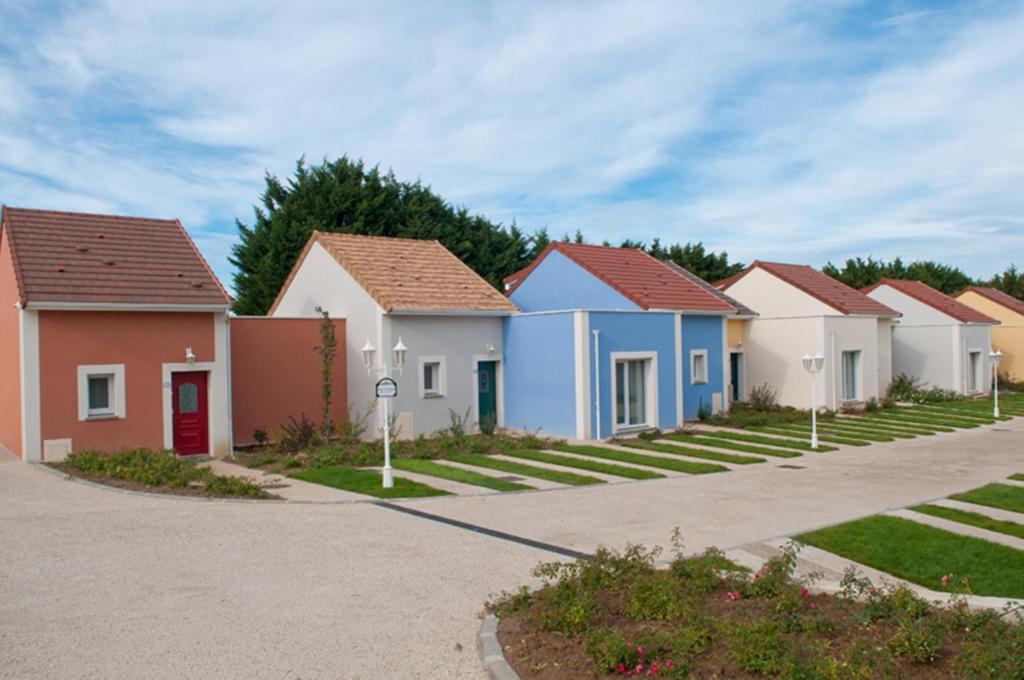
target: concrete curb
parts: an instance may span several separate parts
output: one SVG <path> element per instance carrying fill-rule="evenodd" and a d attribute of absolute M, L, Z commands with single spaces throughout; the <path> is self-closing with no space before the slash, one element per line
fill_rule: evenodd
<path fill-rule="evenodd" d="M 495 615 L 488 613 L 483 620 L 479 636 L 479 649 L 482 661 L 489 677 L 493 680 L 519 680 L 519 676 L 506 661 L 500 644 L 497 638 L 497 629 L 499 620 Z"/>

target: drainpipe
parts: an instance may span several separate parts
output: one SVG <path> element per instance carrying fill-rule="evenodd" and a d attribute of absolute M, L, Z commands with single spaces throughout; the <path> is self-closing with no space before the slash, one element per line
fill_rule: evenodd
<path fill-rule="evenodd" d="M 227 428 L 228 458 L 235 458 L 234 443 L 233 420 L 233 391 L 231 339 L 231 322 L 232 314 L 230 311 L 225 314 L 225 325 L 226 329 L 225 334 L 226 343 L 224 360 L 226 364 L 226 389 L 227 401 L 226 405 L 227 411 Z"/>
<path fill-rule="evenodd" d="M 592 330 L 594 342 L 594 358 L 595 376 L 595 409 L 596 439 L 601 441 L 601 424 L 600 420 L 601 414 L 600 389 L 600 367 L 599 340 L 600 330 Z"/>

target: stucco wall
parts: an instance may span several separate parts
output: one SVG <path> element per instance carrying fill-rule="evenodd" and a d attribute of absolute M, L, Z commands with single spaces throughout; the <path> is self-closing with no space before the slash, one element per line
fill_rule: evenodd
<path fill-rule="evenodd" d="M 710 410 L 716 403 L 724 407 L 723 328 L 722 317 L 714 316 L 689 316 L 684 314 L 682 318 L 683 401 L 685 420 L 692 420 L 697 418 L 702 404 Z M 692 350 L 708 350 L 708 382 L 704 384 L 694 384 L 692 380 L 690 356 Z"/>
<path fill-rule="evenodd" d="M 877 324 L 878 336 L 878 384 L 880 395 L 884 397 L 894 376 L 893 345 L 894 321 L 887 319 L 879 319 Z"/>
<path fill-rule="evenodd" d="M 959 389 L 958 373 L 956 356 L 957 348 L 957 326 L 913 326 L 905 327 L 897 324 L 893 333 L 893 371 L 895 376 L 902 374 L 916 378 L 925 386 L 946 389 Z"/>
<path fill-rule="evenodd" d="M 758 312 L 759 318 L 785 318 L 815 316 L 837 314 L 836 310 L 760 268 L 755 268 L 725 291 L 730 296 Z"/>
<path fill-rule="evenodd" d="M 524 312 L 572 309 L 611 309 L 638 310 L 638 306 L 593 275 L 559 252 L 552 250 L 512 294 L 509 299 Z"/>
<path fill-rule="evenodd" d="M 888 285 L 882 285 L 868 293 L 868 296 L 903 314 L 899 319 L 899 326 L 957 325 L 959 321 L 923 303 Z"/>
<path fill-rule="evenodd" d="M 18 456 L 22 455 L 20 354 L 20 326 L 19 311 L 14 307 L 19 298 L 12 260 L 5 232 L 0 231 L 0 445 L 5 447 Z"/>
<path fill-rule="evenodd" d="M 505 423 L 507 427 L 532 431 L 540 429 L 541 434 L 575 438 L 577 430 L 574 316 L 571 311 L 558 313 L 515 315 L 504 319 L 505 387 Z"/>
<path fill-rule="evenodd" d="M 385 315 L 382 342 L 388 354 L 400 338 L 408 348 L 406 366 L 400 375 L 391 375 L 398 383 L 398 397 L 392 400 L 393 411 L 400 416 L 400 424 L 411 424 L 411 429 L 403 427 L 399 435 L 405 437 L 432 433 L 451 425 L 450 410 L 461 416 L 469 415 L 469 424 L 476 426 L 478 419 L 476 393 L 476 372 L 474 359 L 498 362 L 498 425 L 502 425 L 503 341 L 503 317 Z M 444 365 L 444 395 L 435 397 L 420 396 L 422 376 L 419 360 L 423 357 L 442 357 Z M 372 390 L 362 395 L 351 395 L 354 405 L 372 399 Z M 494 348 L 489 354 L 488 345 Z"/>
<path fill-rule="evenodd" d="M 79 312 L 39 311 L 40 428 L 42 441 L 71 438 L 73 452 L 88 449 L 114 450 L 131 447 L 163 448 L 165 444 L 164 402 L 163 363 L 184 363 L 186 348 L 191 347 L 198 362 L 227 361 L 215 351 L 218 322 L 223 323 L 223 316 L 210 313 Z M 124 364 L 126 417 L 106 420 L 78 421 L 78 365 Z M 211 414 L 220 414 L 221 421 L 210 423 L 210 444 L 215 455 L 227 453 L 227 386 L 215 389 L 216 376 L 211 376 L 209 406 Z"/>
<path fill-rule="evenodd" d="M 744 356 L 747 391 L 766 384 L 776 392 L 778 403 L 801 408 L 811 408 L 810 377 L 802 367 L 801 358 L 806 354 L 824 353 L 825 348 L 823 344 L 824 322 L 823 317 L 809 317 L 800 319 L 772 319 L 758 318 L 751 321 L 748 340 L 744 348 Z M 818 375 L 818 403 L 823 406 L 826 395 L 824 375 Z"/>
<path fill-rule="evenodd" d="M 986 394 L 991 392 L 991 366 L 988 355 L 992 350 L 992 337 L 991 326 L 983 325 L 961 325 L 960 329 L 963 352 L 961 359 L 963 367 L 961 389 L 965 393 L 969 393 L 969 383 L 967 379 L 968 353 L 972 351 L 979 351 L 981 358 L 981 367 L 976 394 Z"/>
<path fill-rule="evenodd" d="M 727 319 L 727 341 L 728 347 L 733 348 L 741 347 L 746 344 L 748 338 L 751 319 Z"/>
<path fill-rule="evenodd" d="M 861 353 L 859 365 L 859 391 L 857 402 L 865 402 L 873 398 L 877 399 L 881 397 L 879 386 L 878 320 L 873 317 L 828 317 L 824 319 L 826 365 L 825 369 L 828 400 L 825 405 L 835 410 L 843 405 L 841 385 L 841 359 L 843 351 L 859 350 Z"/>
<path fill-rule="evenodd" d="M 273 435 L 293 415 L 297 420 L 304 414 L 319 425 L 322 420 L 322 362 L 315 348 L 320 345 L 320 320 L 258 317 L 239 317 L 231 320 L 232 419 L 235 445 L 254 443 L 254 431 L 261 429 Z M 332 319 L 339 350 L 334 362 L 331 411 L 334 422 L 342 422 L 347 416 L 347 372 L 345 348 L 345 320 Z"/>
<path fill-rule="evenodd" d="M 656 385 L 657 405 L 655 427 L 671 428 L 676 426 L 675 313 L 590 312 L 587 337 L 590 369 L 590 411 L 592 415 L 596 407 L 597 390 L 600 389 L 600 430 L 602 439 L 613 435 L 613 417 L 615 406 L 612 390 L 613 353 L 630 352 L 649 352 L 655 354 L 657 361 Z M 600 356 L 596 358 L 593 352 L 593 330 L 600 330 L 599 341 Z M 596 437 L 598 425 L 591 417 L 591 436 Z"/>
<path fill-rule="evenodd" d="M 1003 355 L 999 368 L 1000 375 L 1007 375 L 1018 381 L 1024 381 L 1024 316 L 1002 306 L 972 291 L 966 291 L 956 298 L 961 302 L 999 321 L 1000 325 L 992 329 L 992 347 L 999 350 Z"/>

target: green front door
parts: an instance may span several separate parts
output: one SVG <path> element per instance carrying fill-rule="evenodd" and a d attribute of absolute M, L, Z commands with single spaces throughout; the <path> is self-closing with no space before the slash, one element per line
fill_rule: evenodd
<path fill-rule="evenodd" d="M 478 362 L 478 402 L 479 426 L 482 431 L 489 432 L 497 425 L 497 397 L 496 362 L 492 361 Z"/>

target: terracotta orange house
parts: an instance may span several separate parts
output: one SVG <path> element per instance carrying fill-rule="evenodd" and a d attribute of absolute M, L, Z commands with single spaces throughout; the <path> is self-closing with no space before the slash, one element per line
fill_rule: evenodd
<path fill-rule="evenodd" d="M 992 348 L 999 350 L 1003 356 L 999 368 L 999 373 L 1016 381 L 1024 381 L 1024 302 L 1000 290 L 991 287 L 971 286 L 954 296 L 959 302 L 999 321 L 1001 325 L 995 326 L 992 330 Z"/>
<path fill-rule="evenodd" d="M 226 455 L 231 449 L 229 297 L 179 221 L 4 208 L 0 220 L 0 444 L 27 462 L 59 461 L 72 451 L 137 447 L 174 449 L 183 454 Z"/>

